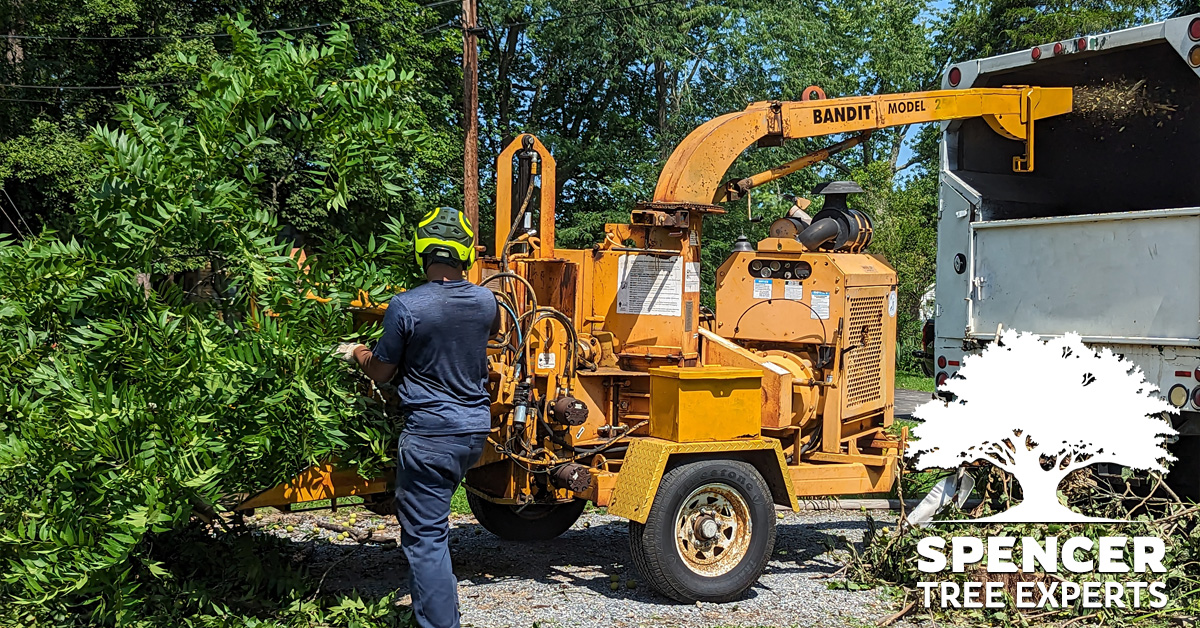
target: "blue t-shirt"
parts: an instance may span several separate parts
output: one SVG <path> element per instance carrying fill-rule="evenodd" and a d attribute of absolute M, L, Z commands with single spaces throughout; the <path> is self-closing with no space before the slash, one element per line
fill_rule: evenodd
<path fill-rule="evenodd" d="M 451 281 L 431 281 L 391 298 L 383 322 L 384 334 L 373 350 L 375 358 L 381 362 L 398 366 L 397 382 L 401 408 L 406 416 L 405 430 L 414 434 L 429 436 L 486 432 L 490 430 L 490 398 L 486 390 L 488 376 L 487 343 L 498 314 L 497 303 L 490 290 L 464 280 Z"/>

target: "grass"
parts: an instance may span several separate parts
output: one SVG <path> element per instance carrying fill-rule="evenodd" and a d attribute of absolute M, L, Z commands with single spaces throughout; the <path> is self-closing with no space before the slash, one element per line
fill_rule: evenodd
<path fill-rule="evenodd" d="M 927 377 L 922 374 L 914 373 L 905 373 L 897 372 L 895 376 L 895 388 L 934 393 L 934 381 L 932 377 Z"/>
<path fill-rule="evenodd" d="M 470 509 L 468 505 L 465 489 L 460 485 L 452 497 L 451 502 L 451 513 L 460 515 L 465 514 L 470 514 Z"/>

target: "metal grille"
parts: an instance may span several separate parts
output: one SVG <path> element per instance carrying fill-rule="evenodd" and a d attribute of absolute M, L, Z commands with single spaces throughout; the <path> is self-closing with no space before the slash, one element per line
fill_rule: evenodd
<path fill-rule="evenodd" d="M 846 342 L 854 349 L 847 354 L 846 366 L 847 394 L 847 406 L 851 407 L 882 400 L 883 344 L 883 323 L 885 314 L 886 300 L 884 296 L 852 298 L 848 299 L 849 319 Z"/>

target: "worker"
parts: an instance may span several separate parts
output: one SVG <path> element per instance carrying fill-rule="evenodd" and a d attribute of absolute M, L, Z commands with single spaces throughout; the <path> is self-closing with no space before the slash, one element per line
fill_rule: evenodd
<path fill-rule="evenodd" d="M 337 351 L 347 360 L 357 363 L 370 378 L 378 382 L 395 381 L 405 423 L 399 438 L 395 500 L 401 531 L 401 546 L 409 565 L 409 581 L 414 619 L 421 628 L 459 627 L 457 581 L 452 570 L 448 542 L 451 498 L 468 469 L 479 459 L 490 428 L 490 399 L 485 387 L 488 378 L 487 341 L 499 331 L 499 313 L 496 299 L 489 290 L 464 279 L 464 272 L 474 263 L 476 253 L 474 235 L 462 211 L 441 206 L 425 215 L 416 228 L 415 251 L 428 281 L 391 298 L 383 322 L 384 334 L 372 350 L 363 345 L 341 345 Z"/>

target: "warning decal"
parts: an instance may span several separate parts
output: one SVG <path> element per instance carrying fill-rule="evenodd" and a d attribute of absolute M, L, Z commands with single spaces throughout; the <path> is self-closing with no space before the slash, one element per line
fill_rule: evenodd
<path fill-rule="evenodd" d="M 680 316 L 682 299 L 684 274 L 682 257 L 660 257 L 649 255 L 630 254 L 621 257 L 618 266 L 617 312 L 621 314 Z"/>
<path fill-rule="evenodd" d="M 758 299 L 768 299 L 772 298 L 772 280 L 768 279 L 754 279 L 753 290 L 753 298 Z"/>
<path fill-rule="evenodd" d="M 685 267 L 684 292 L 700 292 L 701 288 L 700 262 L 687 262 Z"/>
<path fill-rule="evenodd" d="M 830 313 L 830 293 L 826 291 L 811 291 L 811 305 L 812 311 L 810 315 L 811 319 L 829 319 Z"/>
<path fill-rule="evenodd" d="M 788 300 L 803 300 L 803 285 L 801 281 L 795 280 L 785 280 L 784 285 L 784 298 Z"/>

